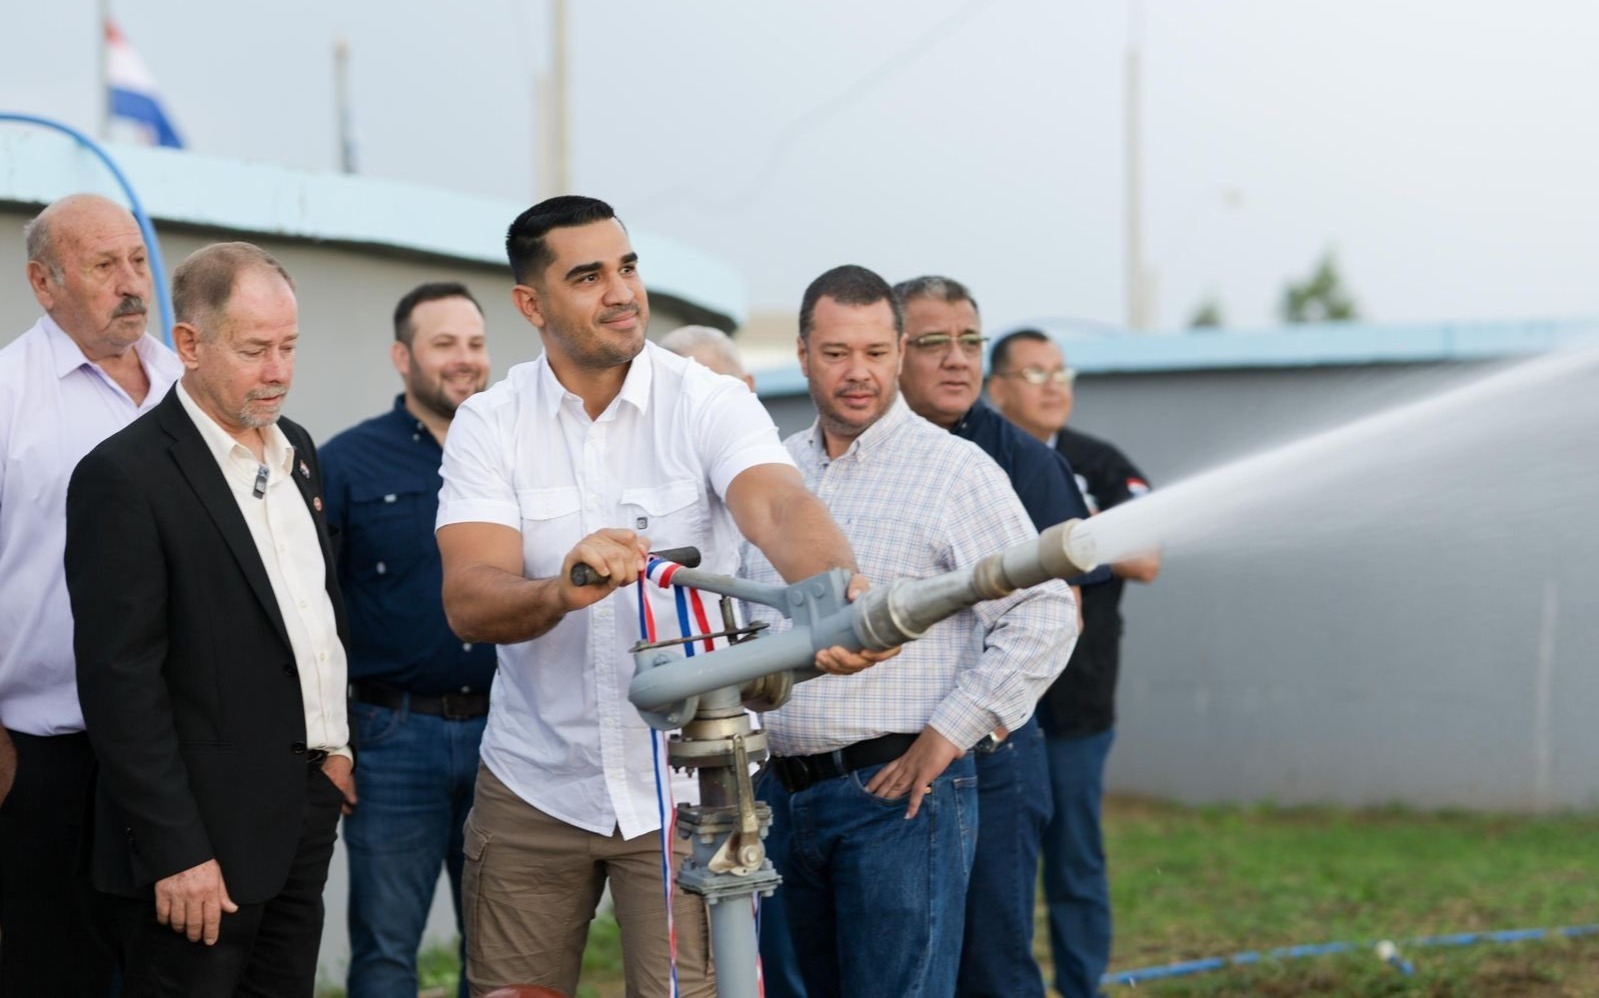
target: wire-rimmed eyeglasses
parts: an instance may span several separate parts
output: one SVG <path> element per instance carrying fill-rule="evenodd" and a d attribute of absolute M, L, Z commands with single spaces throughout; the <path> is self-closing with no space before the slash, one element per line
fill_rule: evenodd
<path fill-rule="evenodd" d="M 980 354 L 984 346 L 988 341 L 988 337 L 972 332 L 955 335 L 943 332 L 931 332 L 907 340 L 908 344 L 913 348 L 931 353 L 945 350 L 951 342 L 957 343 L 963 352 L 970 355 Z"/>
<path fill-rule="evenodd" d="M 1062 387 L 1071 385 L 1078 374 L 1074 369 L 1067 367 L 1050 370 L 1035 366 L 1028 366 L 1017 370 L 995 374 L 994 377 L 1018 377 L 1033 386 L 1042 386 L 1049 382 Z"/>

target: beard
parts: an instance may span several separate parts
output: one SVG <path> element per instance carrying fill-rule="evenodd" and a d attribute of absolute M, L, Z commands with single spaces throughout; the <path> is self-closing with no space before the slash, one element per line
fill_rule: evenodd
<path fill-rule="evenodd" d="M 849 390 L 857 390 L 865 386 L 859 384 L 847 383 L 825 398 L 817 398 L 813 391 L 812 400 L 817 410 L 819 422 L 825 431 L 837 437 L 851 439 L 858 436 L 883 417 L 899 396 L 899 389 L 896 381 L 883 391 L 877 393 L 877 406 L 873 412 L 860 414 L 848 413 L 835 402 L 835 397 Z"/>
<path fill-rule="evenodd" d="M 286 396 L 287 384 L 252 390 L 247 393 L 244 403 L 237 414 L 240 425 L 250 429 L 263 429 L 276 423 L 280 417 L 282 401 Z M 252 409 L 251 403 L 273 398 L 275 405 L 269 413 Z"/>
<path fill-rule="evenodd" d="M 551 319 L 546 330 L 561 343 L 563 351 L 580 366 L 591 369 L 608 369 L 628 364 L 643 351 L 647 335 L 647 322 L 641 321 L 632 338 L 618 342 L 615 334 L 580 325 L 557 322 Z M 597 321 L 603 323 L 632 313 L 644 320 L 645 314 L 640 306 L 635 304 L 614 308 L 600 314 Z"/>
<path fill-rule="evenodd" d="M 459 405 L 472 395 L 481 392 L 487 387 L 488 375 L 486 370 L 474 381 L 469 392 L 459 399 L 453 396 L 444 374 L 430 378 L 420 371 L 412 357 L 405 382 L 407 394 L 424 408 L 444 419 L 453 419 Z"/>

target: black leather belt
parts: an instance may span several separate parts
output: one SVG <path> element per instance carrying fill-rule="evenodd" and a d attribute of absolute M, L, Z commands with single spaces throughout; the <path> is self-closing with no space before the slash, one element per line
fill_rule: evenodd
<path fill-rule="evenodd" d="M 467 720 L 485 716 L 489 711 L 489 693 L 458 693 L 430 696 L 409 693 L 380 684 L 368 682 L 355 682 L 350 685 L 350 698 L 355 701 L 396 710 L 408 710 L 412 712 L 440 716 L 450 720 Z"/>
<path fill-rule="evenodd" d="M 839 777 L 863 768 L 889 762 L 904 754 L 918 737 L 912 734 L 893 733 L 858 742 L 831 752 L 803 756 L 773 757 L 768 764 L 789 793 L 795 793 L 819 782 Z"/>

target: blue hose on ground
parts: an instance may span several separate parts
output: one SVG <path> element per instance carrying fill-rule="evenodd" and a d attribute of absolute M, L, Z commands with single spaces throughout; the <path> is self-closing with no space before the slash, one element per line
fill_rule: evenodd
<path fill-rule="evenodd" d="M 36 125 L 63 133 L 71 137 L 100 160 L 120 186 L 129 203 L 130 210 L 138 223 L 146 245 L 153 281 L 155 295 L 161 316 L 160 334 L 164 343 L 172 347 L 171 327 L 173 322 L 173 313 L 165 276 L 165 269 L 153 224 L 145 212 L 130 182 L 104 148 L 84 133 L 66 124 L 38 116 L 0 111 L 0 122 L 13 122 Z"/>
<path fill-rule="evenodd" d="M 1178 962 L 1166 965 L 1104 974 L 1100 985 L 1136 985 L 1144 982 L 1260 963 L 1267 960 L 1280 960 L 1374 950 L 1378 956 L 1403 973 L 1414 973 L 1414 966 L 1402 957 L 1394 943 L 1384 941 L 1375 943 L 1336 942 L 1286 947 L 1261 952 L 1247 951 L 1228 956 Z M 1404 945 L 1412 947 L 1463 946 L 1481 943 L 1506 943 L 1562 937 L 1571 938 L 1599 934 L 1599 923 L 1547 929 L 1540 928 L 1415 937 Z"/>

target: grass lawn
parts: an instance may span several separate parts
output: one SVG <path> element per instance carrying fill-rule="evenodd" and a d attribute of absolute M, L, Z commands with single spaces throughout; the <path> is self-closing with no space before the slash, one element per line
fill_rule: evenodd
<path fill-rule="evenodd" d="M 1118 798 L 1107 803 L 1105 824 L 1118 929 L 1112 971 L 1284 946 L 1339 941 L 1395 940 L 1417 971 L 1408 977 L 1383 964 L 1371 951 L 1263 964 L 1138 985 L 1138 992 L 1156 995 L 1599 995 L 1599 938 L 1446 948 L 1405 947 L 1404 940 L 1425 935 L 1599 923 L 1599 881 L 1595 861 L 1599 815 L 1529 818 L 1453 813 L 1423 814 L 1400 810 L 1356 811 L 1322 808 L 1190 808 Z M 1110 993 L 1131 994 L 1134 988 L 1112 988 Z"/>
<path fill-rule="evenodd" d="M 1458 813 L 1424 814 L 1395 809 L 1359 811 L 1324 808 L 1195 808 L 1115 797 L 1106 804 L 1105 826 L 1118 928 L 1112 971 L 1303 944 L 1394 940 L 1416 971 L 1404 976 L 1367 950 L 1325 957 L 1287 960 L 1107 989 L 1110 995 L 1200 996 L 1243 995 L 1429 996 L 1599 996 L 1599 938 L 1422 948 L 1403 944 L 1419 936 L 1599 923 L 1599 815 L 1528 818 Z M 578 998 L 620 998 L 624 993 L 618 932 L 613 920 L 602 916 L 592 926 Z M 430 955 L 431 983 L 451 981 L 453 950 Z M 1046 934 L 1041 910 L 1035 947 L 1048 976 Z"/>

